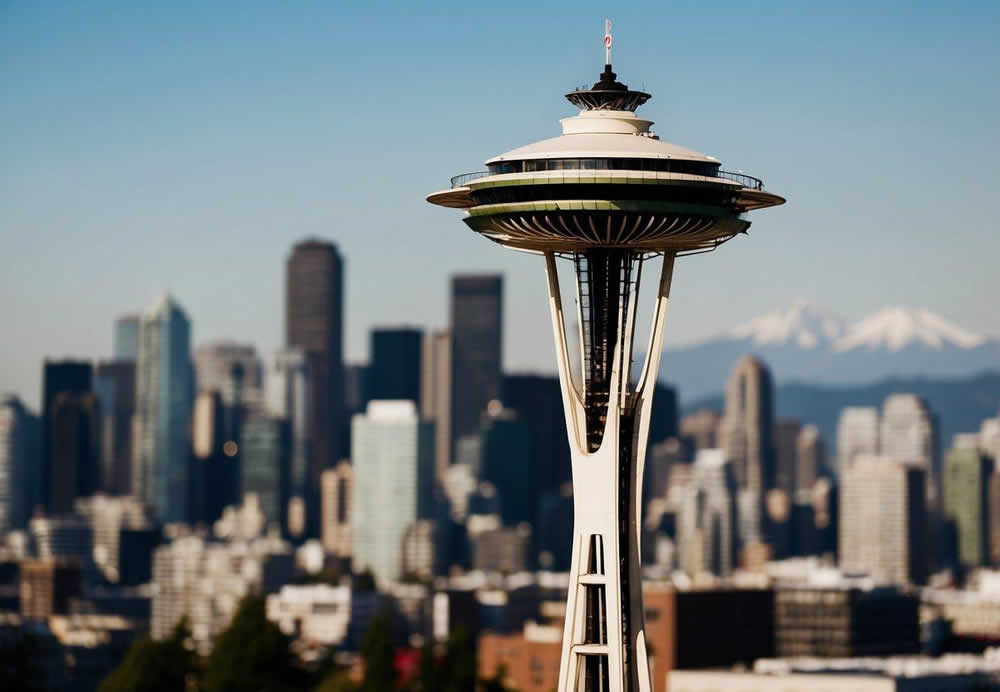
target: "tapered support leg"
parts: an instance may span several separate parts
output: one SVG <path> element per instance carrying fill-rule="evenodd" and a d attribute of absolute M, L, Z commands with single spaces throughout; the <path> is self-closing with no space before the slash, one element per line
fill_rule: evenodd
<path fill-rule="evenodd" d="M 581 378 L 586 384 L 583 393 L 576 388 L 570 369 L 565 325 L 554 255 L 545 253 L 549 296 L 558 367 L 571 452 L 574 493 L 574 517 L 573 544 L 558 692 L 647 692 L 651 689 L 645 639 L 640 568 L 639 535 L 642 490 L 641 484 L 651 407 L 668 304 L 674 257 L 665 256 L 646 361 L 636 391 L 629 391 L 629 372 L 638 281 L 624 269 L 622 282 L 634 289 L 617 292 L 616 305 L 581 315 L 581 320 L 590 319 L 588 327 L 591 340 L 598 334 L 612 355 L 609 380 L 600 384 L 602 396 L 606 390 L 606 408 L 601 416 L 595 416 L 588 377 Z M 594 436 L 595 419 L 603 422 L 602 435 Z M 607 285 L 620 281 L 616 274 Z M 578 288 L 578 295 L 589 295 Z"/>

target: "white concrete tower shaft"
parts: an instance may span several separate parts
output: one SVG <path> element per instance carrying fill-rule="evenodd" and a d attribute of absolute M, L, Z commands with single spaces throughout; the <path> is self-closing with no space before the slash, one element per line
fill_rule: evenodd
<path fill-rule="evenodd" d="M 573 544 L 558 692 L 647 692 L 651 689 L 641 585 L 639 536 L 643 474 L 653 393 L 656 381 L 674 263 L 672 252 L 664 255 L 646 360 L 634 390 L 629 385 L 640 271 L 647 254 L 626 250 L 601 249 L 575 255 L 579 316 L 583 391 L 578 388 L 572 375 L 554 252 L 545 252 L 550 308 L 571 453 L 574 494 Z"/>

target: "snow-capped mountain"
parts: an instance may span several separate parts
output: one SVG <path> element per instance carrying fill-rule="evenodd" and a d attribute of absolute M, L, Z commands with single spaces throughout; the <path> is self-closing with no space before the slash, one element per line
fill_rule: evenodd
<path fill-rule="evenodd" d="M 735 362 L 746 353 L 754 353 L 767 362 L 777 383 L 795 380 L 826 384 L 859 384 L 894 376 L 954 377 L 970 375 L 991 370 L 1000 372 L 1000 340 L 992 339 L 959 326 L 928 310 L 888 306 L 850 325 L 833 312 L 799 300 L 786 309 L 773 311 L 743 323 L 719 336 L 696 344 L 666 350 L 661 367 L 661 378 L 678 386 L 681 398 L 688 401 L 721 390 Z"/>
<path fill-rule="evenodd" d="M 841 352 L 858 348 L 877 349 L 882 348 L 896 352 L 914 343 L 938 350 L 951 346 L 963 349 L 973 349 L 987 342 L 986 337 L 966 330 L 927 310 L 908 310 L 902 307 L 890 307 L 879 311 L 855 324 L 834 345 L 834 350 Z"/>
<path fill-rule="evenodd" d="M 770 312 L 742 324 L 729 331 L 727 337 L 736 340 L 751 339 L 755 345 L 794 343 L 805 350 L 825 346 L 839 339 L 845 332 L 845 323 L 838 315 L 812 305 L 806 301 L 800 300 L 795 302 L 787 309 Z"/>

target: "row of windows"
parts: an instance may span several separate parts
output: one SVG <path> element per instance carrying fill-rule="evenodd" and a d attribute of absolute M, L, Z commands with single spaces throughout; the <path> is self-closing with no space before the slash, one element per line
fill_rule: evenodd
<path fill-rule="evenodd" d="M 715 176 L 720 164 L 682 160 L 646 158 L 565 158 L 563 159 L 540 159 L 517 161 L 507 161 L 489 164 L 488 169 L 491 174 L 515 173 L 560 170 L 618 170 L 641 171 L 670 172 L 709 176 Z"/>
<path fill-rule="evenodd" d="M 726 190 L 680 188 L 666 185 L 562 184 L 558 185 L 542 185 L 510 186 L 476 189 L 471 194 L 478 205 L 514 203 L 536 201 L 605 199 L 610 200 L 649 200 L 707 204 L 717 206 L 730 206 L 733 202 L 732 195 Z"/>

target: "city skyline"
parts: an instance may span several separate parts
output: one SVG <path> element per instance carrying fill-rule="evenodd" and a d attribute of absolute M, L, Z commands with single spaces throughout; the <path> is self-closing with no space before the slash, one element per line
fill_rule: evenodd
<path fill-rule="evenodd" d="M 309 8 L 275 22 L 266 9 L 249 7 L 238 17 L 206 8 L 193 21 L 164 9 L 141 17 L 125 6 L 110 14 L 93 8 L 42 14 L 31 8 L 8 8 L 2 73 L 10 127 L 0 139 L 13 165 L 0 175 L 0 191 L 10 202 L 1 213 L 8 284 L 0 314 L 19 334 L 3 346 L 2 385 L 37 408 L 43 358 L 102 358 L 111 353 L 111 323 L 169 289 L 190 312 L 196 344 L 223 337 L 254 344 L 263 356 L 281 346 L 282 259 L 294 242 L 313 235 L 335 242 L 345 258 L 345 352 L 349 361 L 363 361 L 369 328 L 406 323 L 434 329 L 446 324 L 449 275 L 500 271 L 505 277 L 505 310 L 530 327 L 505 334 L 505 371 L 552 371 L 541 285 L 529 257 L 481 253 L 474 240 L 422 208 L 422 193 L 458 165 L 495 155 L 477 143 L 479 131 L 507 132 L 509 144 L 554 135 L 552 119 L 565 114 L 550 85 L 571 87 L 599 61 L 599 10 L 535 10 L 526 24 L 522 8 L 513 5 L 478 19 L 402 9 L 388 15 Z M 990 42 L 998 8 L 968 3 L 946 10 L 829 8 L 771 18 L 735 5 L 723 16 L 687 6 L 620 10 L 616 26 L 616 63 L 637 85 L 658 95 L 646 108 L 666 138 L 715 146 L 708 152 L 752 170 L 776 171 L 767 181 L 795 199 L 747 244 L 677 266 L 682 292 L 667 335 L 667 347 L 706 336 L 791 299 L 787 289 L 856 318 L 890 303 L 923 306 L 990 336 L 1000 334 L 1000 318 L 981 297 L 999 288 L 983 258 L 1000 254 L 986 204 L 997 147 L 986 115 L 996 111 L 996 91 L 976 88 L 994 71 L 1000 54 Z M 754 96 L 739 75 L 748 68 L 767 72 L 793 96 Z M 471 107 L 460 95 L 479 73 L 500 86 Z M 867 248 L 836 267 L 823 259 L 842 251 L 844 234 L 865 239 Z M 392 199 L 406 224 L 371 216 L 376 196 Z M 429 104 L 425 86 L 450 83 L 460 96 Z M 511 119 L 505 105 L 514 95 L 537 106 Z M 698 45 L 709 34 L 725 40 L 727 48 L 708 56 Z M 672 42 L 648 41 L 649 25 L 673 32 Z M 366 276 L 405 277 L 407 292 L 399 300 L 398 281 L 370 282 Z M 512 47 L 502 71 L 489 53 L 501 45 Z M 858 215 L 841 217 L 839 198 L 857 200 Z M 775 258 L 766 277 L 755 271 L 767 255 Z M 353 108 L 340 108 L 334 94 L 348 94 Z M 426 246 L 414 243 L 415 230 L 429 231 Z M 401 68 L 400 56 L 414 53 L 422 58 Z M 762 135 L 752 142 L 741 135 L 751 126 Z M 383 102 L 406 103 L 405 110 L 379 108 Z M 680 70 L 698 54 L 698 71 Z M 914 192 L 934 184 L 935 196 Z M 750 20 L 759 32 L 741 31 Z M 454 72 L 454 54 L 465 56 Z"/>

